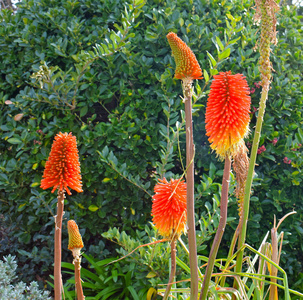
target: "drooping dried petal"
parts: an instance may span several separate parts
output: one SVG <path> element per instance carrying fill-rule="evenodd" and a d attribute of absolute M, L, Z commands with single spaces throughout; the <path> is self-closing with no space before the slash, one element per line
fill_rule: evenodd
<path fill-rule="evenodd" d="M 202 79 L 202 71 L 197 60 L 195 55 L 189 47 L 175 34 L 175 33 L 171 32 L 167 34 L 167 38 L 171 48 L 176 63 L 175 78 L 178 79 Z"/>
<path fill-rule="evenodd" d="M 233 167 L 236 177 L 237 186 L 236 187 L 235 194 L 238 200 L 238 204 L 239 212 L 240 219 L 242 219 L 243 213 L 243 209 L 245 190 L 245 186 L 248 173 L 249 165 L 248 150 L 245 144 L 244 140 L 243 139 L 239 145 L 239 150 L 234 156 L 233 163 Z"/>
<path fill-rule="evenodd" d="M 159 182 L 154 188 L 155 195 L 153 197 L 152 214 L 153 218 L 153 222 L 155 226 L 159 231 L 159 233 L 165 237 L 169 238 L 175 235 L 178 237 L 181 233 L 185 231 L 185 227 L 187 218 L 186 189 L 186 183 L 182 180 L 173 179 L 169 182 L 164 178 L 163 180 L 159 179 Z"/>
<path fill-rule="evenodd" d="M 73 220 L 69 220 L 67 224 L 69 240 L 68 247 L 69 250 L 72 250 L 76 248 L 78 249 L 82 249 L 84 247 L 81 235 L 79 231 L 79 229 L 75 221 Z"/>
<path fill-rule="evenodd" d="M 80 166 L 77 146 L 76 137 L 69 133 L 60 133 L 56 135 L 53 143 L 49 157 L 46 163 L 45 168 L 41 182 L 41 188 L 45 189 L 53 187 L 52 194 L 57 188 L 61 191 L 66 190 L 70 196 L 71 193 L 68 187 L 78 192 L 82 192 L 82 186 L 80 170 Z"/>
<path fill-rule="evenodd" d="M 216 151 L 220 158 L 224 159 L 226 155 L 233 155 L 237 152 L 238 146 L 241 141 L 249 132 L 250 110 L 250 103 L 249 88 L 244 76 L 241 74 L 232 75 L 230 71 L 226 72 L 222 72 L 215 76 L 210 88 L 211 88 L 208 99 L 206 111 L 206 134 L 209 138 L 209 142 L 211 143 L 211 148 Z"/>

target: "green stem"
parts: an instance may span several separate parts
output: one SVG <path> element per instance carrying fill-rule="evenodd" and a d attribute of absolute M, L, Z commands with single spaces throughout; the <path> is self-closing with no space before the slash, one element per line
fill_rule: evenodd
<path fill-rule="evenodd" d="M 62 220 L 64 211 L 64 201 L 65 195 L 64 191 L 58 191 L 57 216 L 56 214 L 55 219 L 55 230 L 54 251 L 54 299 L 57 300 L 61 300 L 62 298 L 61 294 L 62 288 L 61 267 L 61 256 L 62 248 L 61 244 L 62 236 Z"/>
<path fill-rule="evenodd" d="M 240 225 L 239 223 L 235 231 L 230 245 L 228 254 L 227 259 L 227 260 L 231 257 L 233 256 L 234 251 L 237 240 L 239 235 Z M 223 287 L 224 287 L 226 279 L 226 278 L 224 275 L 221 280 L 220 278 L 220 286 Z M 230 262 L 229 260 L 228 263 L 226 263 L 224 270 L 227 270 L 229 268 Z"/>
<path fill-rule="evenodd" d="M 253 179 L 254 171 L 259 143 L 260 139 L 263 120 L 264 115 L 266 106 L 266 102 L 268 94 L 268 87 L 263 87 L 261 96 L 259 109 L 258 114 L 256 127 L 254 135 L 249 167 L 248 174 L 245 187 L 245 192 L 243 208 L 244 214 L 243 213 L 242 229 L 239 236 L 238 249 L 241 249 L 245 242 L 246 237 L 247 225 L 249 210 L 250 198 L 251 190 Z M 236 267 L 236 272 L 241 272 L 242 269 L 243 251 L 240 251 L 237 256 Z"/>
<path fill-rule="evenodd" d="M 187 193 L 187 218 L 188 232 L 189 254 L 190 265 L 191 275 L 191 300 L 198 300 L 198 268 L 197 257 L 196 234 L 195 226 L 194 203 L 194 148 L 193 135 L 192 112 L 192 80 L 186 81 L 185 79 L 182 83 L 183 88 L 185 105 L 186 125 L 186 165 L 187 173 L 186 171 Z"/>
<path fill-rule="evenodd" d="M 209 258 L 202 287 L 200 296 L 200 300 L 204 300 L 207 299 L 209 285 L 217 254 L 222 238 L 225 229 L 227 218 L 228 195 L 230 178 L 231 160 L 229 156 L 226 156 L 223 176 L 221 196 L 220 213 L 220 219 L 217 231 L 214 239 Z"/>

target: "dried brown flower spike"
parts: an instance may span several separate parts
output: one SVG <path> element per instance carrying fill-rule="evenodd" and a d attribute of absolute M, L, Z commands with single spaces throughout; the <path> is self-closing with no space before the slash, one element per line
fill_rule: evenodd
<path fill-rule="evenodd" d="M 260 54 L 259 65 L 259 69 L 261 73 L 261 86 L 268 91 L 271 77 L 271 70 L 272 68 L 270 60 L 270 44 L 277 44 L 276 33 L 276 18 L 275 14 L 279 11 L 279 7 L 275 0 L 256 0 L 256 9 L 255 20 L 257 23 L 261 22 L 261 36 L 258 45 Z"/>

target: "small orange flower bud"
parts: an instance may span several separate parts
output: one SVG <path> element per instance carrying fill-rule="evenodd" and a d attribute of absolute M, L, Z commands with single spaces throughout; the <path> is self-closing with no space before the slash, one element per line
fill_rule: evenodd
<path fill-rule="evenodd" d="M 69 241 L 68 245 L 68 249 L 71 250 L 76 249 L 74 248 L 80 249 L 84 247 L 83 243 L 82 238 L 77 225 L 75 221 L 73 220 L 69 220 L 67 225 L 68 229 Z"/>
<path fill-rule="evenodd" d="M 41 182 L 41 188 L 45 189 L 53 187 L 52 193 L 58 188 L 60 192 L 66 190 L 70 196 L 71 193 L 68 187 L 78 192 L 83 192 L 81 179 L 79 158 L 78 153 L 76 138 L 72 133 L 61 133 L 56 135 L 51 150 L 49 157 L 46 163 L 45 168 Z"/>
<path fill-rule="evenodd" d="M 159 183 L 154 187 L 155 194 L 153 198 L 152 210 L 153 222 L 155 226 L 159 231 L 159 233 L 165 237 L 169 238 L 175 235 L 178 237 L 181 233 L 185 231 L 185 227 L 187 218 L 186 188 L 186 183 L 182 180 L 173 179 L 169 182 L 164 178 L 163 180 L 159 179 Z"/>
<path fill-rule="evenodd" d="M 202 79 L 202 71 L 197 60 L 195 55 L 189 47 L 175 34 L 175 33 L 171 32 L 166 35 L 172 51 L 173 55 L 175 59 L 176 65 L 175 78 L 184 80 L 185 79 L 193 80 L 194 79 Z"/>

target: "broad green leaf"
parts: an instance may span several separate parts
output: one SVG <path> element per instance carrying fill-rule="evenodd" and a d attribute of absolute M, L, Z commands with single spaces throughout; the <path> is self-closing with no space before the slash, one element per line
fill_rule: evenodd
<path fill-rule="evenodd" d="M 210 60 L 213 67 L 215 67 L 217 63 L 213 56 L 207 51 L 207 54 Z"/>
<path fill-rule="evenodd" d="M 11 144 L 19 144 L 23 142 L 19 139 L 17 138 L 16 138 L 10 138 L 6 141 L 9 142 Z"/>
<path fill-rule="evenodd" d="M 225 58 L 229 57 L 230 55 L 230 48 L 225 49 L 222 53 L 219 54 L 219 59 L 222 60 Z"/>
<path fill-rule="evenodd" d="M 224 50 L 224 46 L 221 41 L 219 37 L 217 35 L 216 38 L 217 43 L 219 46 L 222 52 Z"/>
<path fill-rule="evenodd" d="M 209 75 L 206 69 L 205 70 L 204 68 L 203 73 L 205 80 L 205 82 L 208 82 L 209 80 Z"/>

